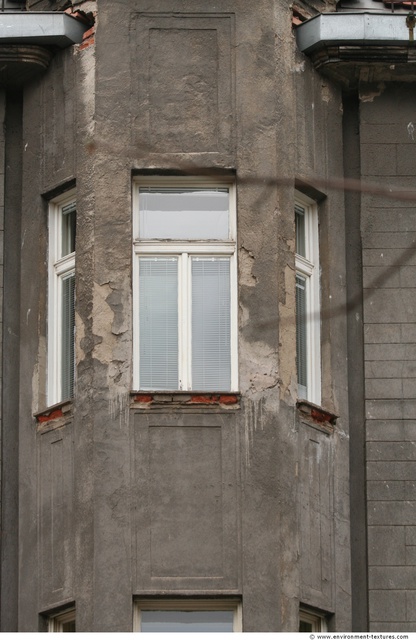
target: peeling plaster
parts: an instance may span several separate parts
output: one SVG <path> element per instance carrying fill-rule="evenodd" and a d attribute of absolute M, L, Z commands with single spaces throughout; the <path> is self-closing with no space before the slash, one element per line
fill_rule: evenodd
<path fill-rule="evenodd" d="M 249 342 L 245 341 L 241 349 L 241 353 L 244 353 L 244 358 L 241 358 L 241 371 L 243 372 L 241 378 L 241 391 L 246 392 L 254 393 L 264 391 L 278 386 L 279 382 L 277 356 L 276 352 L 272 351 L 269 345 L 261 341 Z"/>
<path fill-rule="evenodd" d="M 359 97 L 361 102 L 373 102 L 375 98 L 379 97 L 384 92 L 385 88 L 385 83 L 382 82 L 377 85 L 377 89 L 374 89 L 372 92 L 368 87 L 366 91 L 366 92 L 361 93 L 361 91 Z"/>
<path fill-rule="evenodd" d="M 241 247 L 239 254 L 239 266 L 240 284 L 244 286 L 253 287 L 257 284 L 258 278 L 253 275 L 253 268 L 255 259 L 254 255 L 252 251 L 248 250 L 244 247 Z"/>

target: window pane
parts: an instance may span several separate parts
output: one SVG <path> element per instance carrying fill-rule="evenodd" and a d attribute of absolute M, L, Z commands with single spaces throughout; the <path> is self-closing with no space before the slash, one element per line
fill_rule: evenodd
<path fill-rule="evenodd" d="M 74 303 L 75 287 L 75 276 L 73 272 L 62 277 L 62 349 L 61 372 L 61 400 L 73 397 L 74 377 L 74 339 L 75 317 Z"/>
<path fill-rule="evenodd" d="M 76 233 L 76 205 L 75 202 L 62 207 L 62 252 L 61 257 L 71 254 L 75 251 Z"/>
<path fill-rule="evenodd" d="M 306 329 L 307 325 L 307 319 L 306 278 L 296 273 L 296 344 L 297 366 L 298 394 L 300 398 L 307 398 L 307 333 Z"/>
<path fill-rule="evenodd" d="M 233 632 L 233 625 L 234 611 L 145 611 L 141 610 L 141 632 Z"/>
<path fill-rule="evenodd" d="M 229 193 L 227 188 L 216 189 L 190 188 L 140 188 L 139 205 L 140 212 L 139 221 L 140 230 L 139 235 L 141 239 L 179 239 L 188 240 L 229 239 Z"/>
<path fill-rule="evenodd" d="M 230 330 L 230 258 L 192 258 L 192 388 L 198 390 L 229 390 L 231 386 L 231 353 Z"/>
<path fill-rule="evenodd" d="M 76 624 L 74 619 L 73 621 L 63 622 L 62 625 L 62 632 L 76 632 Z"/>
<path fill-rule="evenodd" d="M 304 620 L 300 620 L 299 627 L 299 632 L 309 632 L 313 631 L 313 625 L 309 622 Z"/>
<path fill-rule="evenodd" d="M 139 304 L 140 308 L 139 319 L 140 363 L 140 389 L 178 389 L 178 258 L 162 258 L 150 257 L 139 259 Z"/>
<path fill-rule="evenodd" d="M 306 257 L 305 234 L 305 210 L 296 204 L 295 209 L 295 217 L 296 237 L 296 241 L 295 252 L 301 256 Z"/>

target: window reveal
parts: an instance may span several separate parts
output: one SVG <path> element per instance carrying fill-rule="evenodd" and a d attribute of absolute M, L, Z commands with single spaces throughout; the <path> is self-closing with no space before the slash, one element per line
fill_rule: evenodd
<path fill-rule="evenodd" d="M 296 346 L 298 393 L 299 398 L 306 399 L 318 405 L 321 401 L 320 330 L 319 256 L 318 216 L 315 202 L 298 193 L 298 198 L 295 204 L 296 274 Z"/>
<path fill-rule="evenodd" d="M 75 254 L 76 232 L 76 204 L 73 194 L 50 203 L 49 210 L 49 276 L 48 299 L 48 401 L 50 405 L 72 397 L 74 392 L 75 353 L 74 348 L 75 314 Z"/>

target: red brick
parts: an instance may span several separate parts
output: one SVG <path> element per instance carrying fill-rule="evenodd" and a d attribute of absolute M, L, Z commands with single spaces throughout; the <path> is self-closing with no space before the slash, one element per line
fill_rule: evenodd
<path fill-rule="evenodd" d="M 134 400 L 135 402 L 144 403 L 149 403 L 153 401 L 153 396 L 149 394 L 138 394 L 134 396 Z"/>
<path fill-rule="evenodd" d="M 236 395 L 221 395 L 219 399 L 220 403 L 225 404 L 236 404 L 238 401 L 238 399 Z"/>
<path fill-rule="evenodd" d="M 37 416 L 37 420 L 39 423 L 43 423 L 51 420 L 63 417 L 63 413 L 61 409 L 56 409 L 54 411 L 40 415 Z"/>

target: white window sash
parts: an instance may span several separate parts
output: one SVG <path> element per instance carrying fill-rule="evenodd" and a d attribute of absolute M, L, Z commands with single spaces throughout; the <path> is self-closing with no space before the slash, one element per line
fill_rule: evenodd
<path fill-rule="evenodd" d="M 307 376 L 306 399 L 318 405 L 321 403 L 321 334 L 319 264 L 319 238 L 318 215 L 316 203 L 302 194 L 297 193 L 296 204 L 305 211 L 305 256 L 296 255 L 295 261 L 296 265 L 296 273 L 305 278 L 306 298 L 306 315 L 305 320 L 306 326 Z"/>
<path fill-rule="evenodd" d="M 192 257 L 202 257 L 227 258 L 230 262 L 230 278 L 229 282 L 230 294 L 229 306 L 230 320 L 230 350 L 231 370 L 230 389 L 215 389 L 215 391 L 236 391 L 238 387 L 237 376 L 237 331 L 232 318 L 236 318 L 237 310 L 237 283 L 235 246 L 233 252 L 229 251 L 226 253 L 200 252 L 198 246 L 198 251 L 175 254 L 169 251 L 157 253 L 154 251 L 141 253 L 135 251 L 135 262 L 134 277 L 135 287 L 138 287 L 138 282 L 140 269 L 139 262 L 139 257 L 168 257 L 177 258 L 178 262 L 178 353 L 179 380 L 178 390 L 188 390 L 203 391 L 203 389 L 195 388 L 192 382 L 192 290 L 191 273 Z M 138 389 L 145 388 L 140 383 L 140 334 L 137 329 L 135 340 L 135 351 L 136 357 L 134 358 L 135 378 L 138 382 Z M 134 303 L 136 318 L 140 317 L 139 295 L 136 294 Z"/>
<path fill-rule="evenodd" d="M 61 258 L 62 244 L 62 208 L 75 201 L 75 192 L 71 191 L 49 204 L 49 237 L 48 260 L 48 357 L 47 390 L 48 405 L 52 405 L 66 399 L 62 397 L 62 302 L 63 298 L 62 283 L 65 278 L 75 273 L 75 252 Z"/>
<path fill-rule="evenodd" d="M 238 350 L 237 317 L 238 308 L 237 295 L 237 271 L 236 242 L 235 185 L 228 180 L 222 181 L 172 178 L 164 180 L 159 177 L 139 179 L 133 181 L 133 314 L 136 319 L 133 325 L 133 388 L 138 389 L 143 388 L 140 382 L 140 340 L 138 319 L 140 315 L 138 288 L 139 276 L 139 258 L 143 256 L 169 256 L 178 258 L 178 304 L 179 324 L 178 347 L 179 382 L 177 390 L 185 390 L 204 391 L 193 387 L 191 366 L 192 360 L 192 311 L 191 258 L 199 256 L 220 258 L 225 257 L 230 258 L 230 336 L 231 380 L 229 389 L 215 389 L 219 391 L 238 391 L 238 377 L 237 354 Z M 193 186 L 215 187 L 228 186 L 230 213 L 229 218 L 229 241 L 199 241 L 139 240 L 139 187 L 152 185 L 184 187 Z M 176 389 L 167 389 L 168 392 Z"/>

